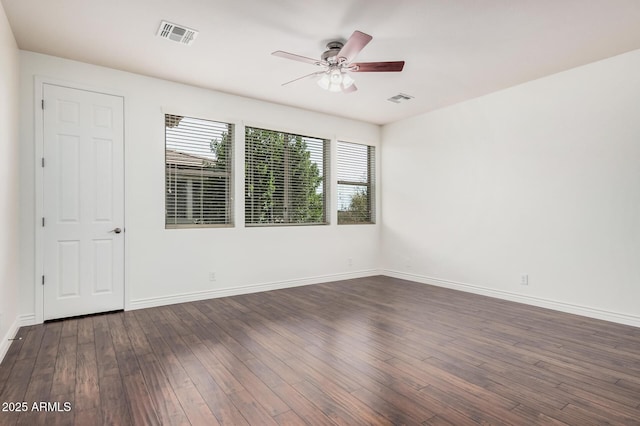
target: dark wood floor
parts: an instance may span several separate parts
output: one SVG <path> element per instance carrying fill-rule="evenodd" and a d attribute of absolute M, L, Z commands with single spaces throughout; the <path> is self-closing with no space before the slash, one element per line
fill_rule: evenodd
<path fill-rule="evenodd" d="M 525 425 L 544 424 L 640 424 L 640 329 L 385 277 L 375 277 L 49 323 L 20 329 L 21 341 L 14 341 L 0 367 L 0 403 L 27 402 L 28 412 L 0 412 L 0 424 L 167 425 L 371 424 L 454 425 L 499 424 Z M 34 402 L 50 402 L 49 411 L 32 411 Z"/>

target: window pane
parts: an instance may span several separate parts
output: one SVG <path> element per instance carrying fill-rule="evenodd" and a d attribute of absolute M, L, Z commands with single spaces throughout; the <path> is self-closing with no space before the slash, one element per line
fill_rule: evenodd
<path fill-rule="evenodd" d="M 338 224 L 369 223 L 375 223 L 374 202 L 374 190 L 375 148 L 371 146 L 342 142 L 337 143 L 337 173 L 338 181 L 337 190 Z"/>
<path fill-rule="evenodd" d="M 341 185 L 339 184 L 337 188 L 338 194 L 338 224 L 361 223 L 372 223 L 368 186 L 362 185 Z"/>
<path fill-rule="evenodd" d="M 225 123 L 173 115 L 165 115 L 165 139 L 166 147 L 165 156 L 166 178 L 166 227 L 223 225 L 232 223 L 231 205 L 233 125 Z"/>
<path fill-rule="evenodd" d="M 321 139 L 257 128 L 247 127 L 245 133 L 246 174 L 245 185 L 245 213 L 246 223 L 252 225 L 296 224 L 326 224 L 325 203 L 326 198 L 324 181 L 326 173 L 328 149 L 328 141 Z"/>

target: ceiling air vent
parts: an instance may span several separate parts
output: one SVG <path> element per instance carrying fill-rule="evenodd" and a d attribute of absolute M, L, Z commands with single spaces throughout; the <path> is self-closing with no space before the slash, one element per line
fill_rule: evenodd
<path fill-rule="evenodd" d="M 198 35 L 198 31 L 179 25 L 171 23 L 166 21 L 162 21 L 158 30 L 157 35 L 160 37 L 178 42 L 187 45 L 191 45 L 194 40 Z"/>
<path fill-rule="evenodd" d="M 401 103 L 401 102 L 409 100 L 413 98 L 414 97 L 406 94 L 400 93 L 399 94 L 392 97 L 387 100 L 394 103 Z"/>

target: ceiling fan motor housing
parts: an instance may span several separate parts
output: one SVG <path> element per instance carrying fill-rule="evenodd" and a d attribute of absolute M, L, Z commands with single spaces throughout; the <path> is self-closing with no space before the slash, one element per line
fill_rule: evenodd
<path fill-rule="evenodd" d="M 343 43 L 338 41 L 331 41 L 326 46 L 328 50 L 321 55 L 321 59 L 330 63 L 335 63 L 337 59 L 337 55 L 343 47 Z"/>

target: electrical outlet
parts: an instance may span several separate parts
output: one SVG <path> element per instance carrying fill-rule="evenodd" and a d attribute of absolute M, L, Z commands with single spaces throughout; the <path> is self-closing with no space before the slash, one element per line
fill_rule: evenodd
<path fill-rule="evenodd" d="M 525 286 L 528 285 L 529 285 L 529 278 L 528 274 L 521 274 L 520 284 Z"/>
<path fill-rule="evenodd" d="M 214 272 L 210 272 L 209 275 L 209 281 L 214 282 L 216 281 L 216 273 Z"/>
<path fill-rule="evenodd" d="M 349 267 L 353 266 L 353 260 L 352 258 L 348 258 L 347 261 L 347 263 Z"/>

